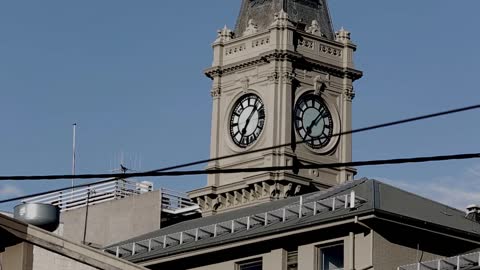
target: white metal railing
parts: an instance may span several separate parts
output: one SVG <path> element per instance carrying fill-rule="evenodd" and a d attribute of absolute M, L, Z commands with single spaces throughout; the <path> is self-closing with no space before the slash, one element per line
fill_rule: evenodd
<path fill-rule="evenodd" d="M 457 270 L 478 269 L 475 267 L 480 267 L 480 252 L 476 252 L 474 253 L 466 254 L 453 257 L 434 260 L 425 262 L 421 262 L 404 266 L 398 267 L 397 270 Z"/>
<path fill-rule="evenodd" d="M 343 209 L 354 209 L 366 202 L 366 200 L 352 193 L 339 196 L 335 196 L 325 199 L 305 202 L 304 197 L 300 197 L 299 202 L 275 210 L 234 219 L 218 223 L 192 229 L 164 235 L 148 239 L 130 242 L 121 245 L 110 247 L 103 250 L 119 257 L 132 256 L 136 254 L 147 253 L 160 249 L 166 249 L 172 247 L 203 240 L 250 230 L 262 226 L 268 226 L 273 224 L 282 223 L 295 219 L 301 219 L 305 217 L 317 215 L 324 212 L 336 211 Z"/>
<path fill-rule="evenodd" d="M 162 197 L 162 210 L 168 212 L 173 212 L 180 209 L 195 208 L 195 210 L 199 209 L 198 205 L 196 204 L 184 193 L 168 189 L 163 188 L 161 189 Z"/>
<path fill-rule="evenodd" d="M 153 184 L 149 182 L 137 182 L 112 178 L 112 181 L 100 184 L 92 184 L 91 186 L 65 191 L 51 193 L 26 199 L 21 202 L 26 203 L 37 203 L 50 204 L 58 206 L 62 212 L 75 209 L 90 205 L 117 199 L 120 199 L 153 191 Z"/>

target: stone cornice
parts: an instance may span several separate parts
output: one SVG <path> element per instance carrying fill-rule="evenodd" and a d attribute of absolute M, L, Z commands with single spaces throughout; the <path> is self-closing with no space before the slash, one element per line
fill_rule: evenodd
<path fill-rule="evenodd" d="M 354 81 L 361 78 L 363 76 L 363 72 L 355 69 L 336 66 L 327 63 L 303 56 L 303 55 L 296 52 L 285 50 L 273 50 L 254 57 L 236 63 L 223 66 L 216 66 L 206 69 L 204 72 L 206 76 L 212 79 L 216 77 L 220 77 L 224 75 L 232 74 L 239 71 L 255 66 L 268 63 L 272 61 L 289 61 L 297 63 L 301 65 L 307 65 L 315 69 L 325 71 L 337 76 L 342 77 L 346 76 L 350 78 Z"/>

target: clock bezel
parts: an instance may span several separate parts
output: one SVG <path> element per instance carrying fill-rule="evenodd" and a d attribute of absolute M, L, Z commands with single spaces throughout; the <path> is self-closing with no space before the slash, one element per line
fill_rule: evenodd
<path fill-rule="evenodd" d="M 303 140 L 302 136 L 301 136 L 297 127 L 296 121 L 295 117 L 297 113 L 297 107 L 300 101 L 311 95 L 317 98 L 328 110 L 332 119 L 333 125 L 333 130 L 331 135 L 339 134 L 341 131 L 341 123 L 339 113 L 335 105 L 335 98 L 325 95 L 325 93 L 315 94 L 315 91 L 309 89 L 299 93 L 299 94 L 295 101 L 292 118 L 293 123 L 292 127 L 295 131 L 296 141 L 298 142 Z M 328 143 L 321 147 L 314 147 L 308 143 L 302 143 L 302 145 L 311 152 L 317 154 L 326 154 L 330 153 L 335 150 L 339 142 L 339 136 L 331 136 Z"/>
<path fill-rule="evenodd" d="M 253 90 L 249 90 L 249 91 L 241 93 L 237 95 L 231 100 L 226 119 L 226 124 L 227 130 L 226 130 L 229 144 L 231 149 L 237 151 L 242 151 L 247 150 L 251 148 L 257 144 L 262 138 L 266 127 L 267 117 L 266 106 L 264 100 L 260 94 Z M 233 138 L 232 129 L 232 120 L 233 114 L 239 102 L 247 96 L 255 96 L 261 101 L 263 105 L 264 114 L 264 123 L 262 128 L 258 136 L 254 141 L 247 145 L 243 145 L 239 143 Z"/>

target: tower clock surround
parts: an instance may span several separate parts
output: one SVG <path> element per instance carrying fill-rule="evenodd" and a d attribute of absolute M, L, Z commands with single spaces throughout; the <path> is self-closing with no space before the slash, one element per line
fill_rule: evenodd
<path fill-rule="evenodd" d="M 342 132 L 342 123 L 340 115 L 338 108 L 335 103 L 335 98 L 331 97 L 327 94 L 325 94 L 326 91 L 320 93 L 316 93 L 316 91 L 310 88 L 306 88 L 308 89 L 299 90 L 296 94 L 294 110 L 292 114 L 294 116 L 292 120 L 295 131 L 296 142 L 302 142 L 301 144 L 312 153 L 316 155 L 326 155 L 336 150 L 341 136 L 337 135 Z M 296 124 L 297 120 L 296 118 L 298 106 L 304 97 L 312 96 L 319 100 L 326 109 L 331 117 L 332 125 L 333 126 L 331 132 L 327 135 L 330 135 L 326 144 L 319 147 L 312 146 L 304 139 L 300 133 Z"/>
<path fill-rule="evenodd" d="M 252 7 L 250 0 L 242 0 L 242 6 L 235 31 L 225 27 L 218 31 L 218 35 L 213 44 L 213 64 L 204 72 L 212 81 L 212 118 L 210 152 L 211 161 L 206 170 L 253 168 L 279 166 L 294 166 L 298 164 L 319 164 L 343 162 L 352 162 L 351 135 L 333 136 L 319 147 L 311 147 L 306 144 L 295 144 L 302 139 L 295 127 L 295 107 L 299 99 L 307 93 L 315 93 L 330 113 L 328 121 L 323 119 L 321 123 L 334 129 L 327 133 L 332 136 L 341 131 L 351 130 L 351 109 L 354 96 L 353 82 L 362 77 L 362 72 L 356 69 L 353 62 L 353 56 L 356 46 L 350 39 L 350 33 L 343 29 L 333 33 L 326 0 L 311 0 L 299 2 L 295 0 L 278 0 L 260 1 Z M 200 206 L 204 216 L 217 214 L 261 203 L 295 196 L 330 187 L 353 179 L 356 169 L 349 167 L 312 170 L 281 170 L 273 172 L 240 172 L 232 174 L 209 174 L 207 186 L 190 192 L 189 196 Z M 237 118 L 232 116 L 238 101 L 249 94 L 255 94 L 264 103 L 265 121 L 261 131 L 257 130 L 257 137 L 242 143 L 241 137 L 235 142 L 232 135 L 238 135 L 248 125 L 255 116 L 253 109 L 237 108 Z M 320 122 L 316 114 L 314 119 L 306 119 L 307 125 L 323 133 L 324 126 L 317 126 Z M 251 128 L 244 131 L 243 135 L 256 131 Z M 232 130 L 232 123 L 236 121 L 238 126 Z"/>
<path fill-rule="evenodd" d="M 260 138 L 262 135 L 266 120 L 265 105 L 261 97 L 253 91 L 249 91 L 238 96 L 233 99 L 233 105 L 230 109 L 230 120 L 227 126 L 231 141 L 238 148 L 245 150 L 252 147 Z"/>
<path fill-rule="evenodd" d="M 228 97 L 225 116 L 222 123 L 222 129 L 218 131 L 220 135 L 224 140 L 225 146 L 233 153 L 237 154 L 247 152 L 255 148 L 259 145 L 263 145 L 265 138 L 265 130 L 267 125 L 269 121 L 269 114 L 268 116 L 269 109 L 265 103 L 265 98 L 262 92 L 252 89 L 247 89 L 239 92 L 230 97 Z M 240 146 L 236 143 L 232 137 L 231 130 L 231 118 L 234 111 L 236 103 L 244 97 L 251 95 L 256 96 L 262 101 L 265 114 L 264 117 L 264 125 L 262 130 L 257 139 L 252 143 L 244 147 Z"/>

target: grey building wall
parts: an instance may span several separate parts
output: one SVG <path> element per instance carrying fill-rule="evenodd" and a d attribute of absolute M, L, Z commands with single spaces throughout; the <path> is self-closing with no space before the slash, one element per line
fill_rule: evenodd
<path fill-rule="evenodd" d="M 153 191 L 155 192 L 146 193 L 139 196 L 134 196 L 122 199 L 105 202 L 95 205 L 89 206 L 88 210 L 87 225 L 87 231 L 85 239 L 85 243 L 95 246 L 104 246 L 157 230 L 160 228 L 161 218 L 161 191 Z M 80 243 L 83 241 L 83 236 L 85 227 L 86 207 L 61 213 L 61 222 L 63 225 L 63 237 L 69 240 Z"/>
<path fill-rule="evenodd" d="M 97 269 L 77 261 L 71 259 L 62 255 L 51 252 L 38 246 L 33 246 L 33 270 L 95 270 Z"/>
<path fill-rule="evenodd" d="M 388 240 L 378 233 L 374 233 L 373 242 L 373 256 L 375 269 L 396 269 L 400 266 L 421 261 L 426 261 L 443 257 L 440 255 L 431 253 L 422 249 L 421 245 L 418 250 L 416 248 L 403 245 L 396 244 Z"/>

